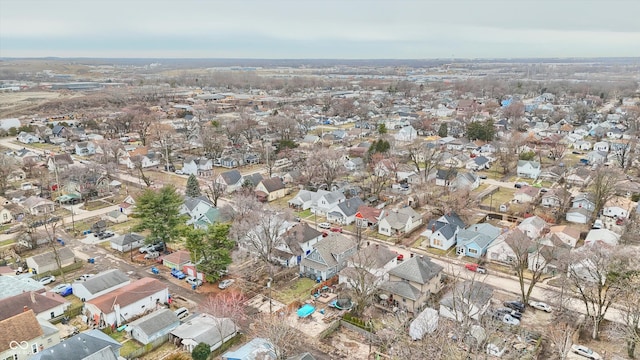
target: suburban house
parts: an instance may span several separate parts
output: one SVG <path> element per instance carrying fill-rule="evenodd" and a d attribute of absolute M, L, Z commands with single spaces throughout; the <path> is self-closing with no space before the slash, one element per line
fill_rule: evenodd
<path fill-rule="evenodd" d="M 341 270 L 347 266 L 347 261 L 356 251 L 356 246 L 355 242 L 339 233 L 332 233 L 315 244 L 310 254 L 303 259 L 300 264 L 300 273 L 307 276 L 311 276 L 315 278 L 324 281 L 336 275 Z"/>
<path fill-rule="evenodd" d="M 483 156 L 476 156 L 468 161 L 465 166 L 465 168 L 470 170 L 477 171 L 484 170 L 489 168 L 491 164 L 491 162 L 487 157 Z"/>
<path fill-rule="evenodd" d="M 32 133 L 24 132 L 20 132 L 16 138 L 17 140 L 18 141 L 24 144 L 29 144 L 38 143 L 42 142 L 42 139 L 38 136 Z"/>
<path fill-rule="evenodd" d="M 562 206 L 564 200 L 570 196 L 566 190 L 562 188 L 555 188 L 548 191 L 541 196 L 541 205 L 545 207 L 551 207 L 556 208 Z"/>
<path fill-rule="evenodd" d="M 73 336 L 51 347 L 45 349 L 32 356 L 29 360 L 46 360 L 61 359 L 74 360 L 78 359 L 105 360 L 116 360 L 121 359 L 120 354 L 120 349 L 123 345 L 100 330 L 92 329 Z"/>
<path fill-rule="evenodd" d="M 385 217 L 381 219 L 378 228 L 378 233 L 388 236 L 398 236 L 409 233 L 421 225 L 423 220 L 421 215 L 411 208 L 409 206 L 387 212 Z"/>
<path fill-rule="evenodd" d="M 527 264 L 529 271 L 541 271 L 546 274 L 550 274 L 555 275 L 563 271 L 564 266 L 562 260 L 567 258 L 569 254 L 570 248 L 565 244 L 556 240 L 550 240 L 544 241 L 541 242 L 546 245 L 537 246 L 531 249 L 528 254 Z"/>
<path fill-rule="evenodd" d="M 560 241 L 573 249 L 575 247 L 580 237 L 581 232 L 579 228 L 573 226 L 567 225 L 559 225 L 550 227 L 550 231 L 547 237 Z"/>
<path fill-rule="evenodd" d="M 362 158 L 358 157 L 348 158 L 344 163 L 344 167 L 349 171 L 359 171 L 364 169 L 364 162 Z"/>
<path fill-rule="evenodd" d="M 270 202 L 281 198 L 286 195 L 286 190 L 285 185 L 282 180 L 278 177 L 273 177 L 264 179 L 258 183 L 254 190 L 257 197 L 259 201 L 266 202 Z"/>
<path fill-rule="evenodd" d="M 518 225 L 518 229 L 519 229 L 526 235 L 531 239 L 535 239 L 543 235 L 545 230 L 548 225 L 546 221 L 541 218 L 537 216 L 532 216 L 525 219 Z"/>
<path fill-rule="evenodd" d="M 456 169 L 452 169 L 450 168 L 448 169 L 438 169 L 436 173 L 435 181 L 436 185 L 440 186 L 444 186 L 447 187 L 451 185 L 457 177 L 458 173 Z"/>
<path fill-rule="evenodd" d="M 205 313 L 189 319 L 186 323 L 180 325 L 170 332 L 170 339 L 172 343 L 181 344 L 183 350 L 191 353 L 195 347 L 200 343 L 204 343 L 209 345 L 211 352 L 217 349 L 236 335 L 240 330 L 231 318 L 218 318 Z"/>
<path fill-rule="evenodd" d="M 115 224 L 119 224 L 128 221 L 128 216 L 125 214 L 117 210 L 113 210 L 103 215 L 102 218 L 105 220 Z"/>
<path fill-rule="evenodd" d="M 360 205 L 356 213 L 355 218 L 356 226 L 363 228 L 367 228 L 371 227 L 373 228 L 377 226 L 381 218 L 384 217 L 384 210 L 373 207 L 366 205 Z"/>
<path fill-rule="evenodd" d="M 110 269 L 83 280 L 76 281 L 72 284 L 73 294 L 82 300 L 87 301 L 128 285 L 132 282 L 129 277 L 121 271 L 117 269 Z"/>
<path fill-rule="evenodd" d="M 69 168 L 74 162 L 70 154 L 66 153 L 58 154 L 50 156 L 47 161 L 47 166 L 50 172 L 56 172 L 56 171 L 60 172 Z"/>
<path fill-rule="evenodd" d="M 479 176 L 474 173 L 468 172 L 458 172 L 454 180 L 450 184 L 451 187 L 456 190 L 467 190 L 471 191 L 479 187 L 480 182 Z"/>
<path fill-rule="evenodd" d="M 167 286 L 160 281 L 152 278 L 145 277 L 127 285 L 85 302 L 85 306 L 84 310 L 91 323 L 101 328 L 113 326 L 118 326 L 151 310 L 162 308 L 168 300 L 169 295 Z"/>
<path fill-rule="evenodd" d="M 626 198 L 622 197 L 615 197 L 608 201 L 604 206 L 602 214 L 605 216 L 615 218 L 629 218 L 629 212 L 633 207 L 633 203 Z"/>
<path fill-rule="evenodd" d="M 377 287 L 383 282 L 388 281 L 389 277 L 388 272 L 398 265 L 398 254 L 390 250 L 386 247 L 376 244 L 360 248 L 351 258 L 348 266 L 339 272 L 339 284 L 345 284 L 349 289 L 360 285 L 362 291 L 366 293 L 368 286 L 364 285 L 362 281 L 373 284 L 373 287 Z"/>
<path fill-rule="evenodd" d="M 516 259 L 516 255 L 511 245 L 512 241 L 511 240 L 512 237 L 517 239 L 526 236 L 523 231 L 516 227 L 508 232 L 504 232 L 497 237 L 487 249 L 486 254 L 486 258 L 491 261 L 506 264 L 510 264 Z"/>
<path fill-rule="evenodd" d="M 127 331 L 132 338 L 145 345 L 159 341 L 165 342 L 169 337 L 169 333 L 180 325 L 180 321 L 173 310 L 164 308 L 151 313 L 129 323 L 127 327 Z"/>
<path fill-rule="evenodd" d="M 484 256 L 489 245 L 501 234 L 502 230 L 488 223 L 479 223 L 468 227 L 467 229 L 461 229 L 457 234 L 456 254 L 476 258 Z"/>
<path fill-rule="evenodd" d="M 213 173 L 213 162 L 211 159 L 200 157 L 188 156 L 183 162 L 182 172 L 187 175 L 206 176 L 211 176 Z"/>
<path fill-rule="evenodd" d="M 190 197 L 185 195 L 184 201 L 179 210 L 180 214 L 189 216 L 189 218 L 185 224 L 192 225 L 196 228 L 205 228 L 209 225 L 213 224 L 218 221 L 220 215 L 219 211 L 210 201 L 206 196 Z"/>
<path fill-rule="evenodd" d="M 456 284 L 452 290 L 443 296 L 440 302 L 439 312 L 440 316 L 461 322 L 465 321 L 470 318 L 479 321 L 491 304 L 491 299 L 493 295 L 493 289 L 488 285 L 481 282 L 466 280 Z"/>
<path fill-rule="evenodd" d="M 585 246 L 592 245 L 600 245 L 604 244 L 610 246 L 614 246 L 618 245 L 621 236 L 613 231 L 606 229 L 591 229 L 588 233 L 585 239 L 584 244 Z"/>
<path fill-rule="evenodd" d="M 348 225 L 352 223 L 356 220 L 356 215 L 360 206 L 361 206 L 365 203 L 357 196 L 345 200 L 339 203 L 338 205 L 331 209 L 327 215 L 327 220 L 331 222 L 340 223 L 338 224 Z"/>
<path fill-rule="evenodd" d="M 408 142 L 410 142 L 416 139 L 418 135 L 416 129 L 410 125 L 402 128 L 397 132 L 394 136 L 397 141 Z"/>
<path fill-rule="evenodd" d="M 28 267 L 35 270 L 37 274 L 43 274 L 47 272 L 53 271 L 58 269 L 58 265 L 56 259 L 54 251 L 53 250 L 33 256 L 26 259 L 26 263 Z M 63 267 L 69 266 L 75 262 L 75 255 L 70 247 L 61 247 L 57 249 L 57 254 L 60 261 L 60 266 Z"/>
<path fill-rule="evenodd" d="M 604 153 L 609 152 L 610 148 L 609 143 L 605 141 L 600 141 L 593 144 L 593 150 L 595 151 L 606 152 Z"/>
<path fill-rule="evenodd" d="M 315 204 L 312 204 L 311 208 L 311 212 L 321 216 L 325 216 L 334 208 L 340 203 L 346 200 L 345 195 L 341 192 L 336 190 L 331 192 L 323 191 L 317 200 Z M 320 191 L 317 192 L 320 193 Z"/>
<path fill-rule="evenodd" d="M 39 197 L 35 196 L 31 196 L 25 200 L 22 205 L 30 214 L 36 216 L 51 213 L 55 211 L 55 203 L 49 200 Z"/>
<path fill-rule="evenodd" d="M 298 210 L 306 210 L 311 208 L 317 201 L 321 195 L 327 191 L 321 190 L 317 192 L 301 189 L 292 199 L 288 201 L 289 207 Z"/>
<path fill-rule="evenodd" d="M 59 331 L 56 327 L 45 321 L 38 319 L 33 310 L 28 309 L 13 316 L 0 321 L 0 327 L 2 335 L 2 341 L 0 341 L 0 358 L 4 360 L 8 359 L 13 360 L 19 360 L 36 359 L 47 348 L 51 347 L 60 343 L 60 336 Z M 18 344 L 18 346 L 12 345 L 13 344 Z"/>
<path fill-rule="evenodd" d="M 565 219 L 569 222 L 581 224 L 586 224 L 590 219 L 592 215 L 592 211 L 590 211 L 586 208 L 581 208 L 573 207 L 566 212 Z"/>
<path fill-rule="evenodd" d="M 566 177 L 566 183 L 576 186 L 586 186 L 591 180 L 591 175 L 592 171 L 586 167 L 574 167 Z"/>
<path fill-rule="evenodd" d="M 224 188 L 225 193 L 232 193 L 241 188 L 243 184 L 243 178 L 241 174 L 238 170 L 234 169 L 235 170 L 230 170 L 219 174 L 216 178 L 215 182 Z"/>
<path fill-rule="evenodd" d="M 0 224 L 7 224 L 13 221 L 13 217 L 10 210 L 6 207 L 2 205 L 0 205 Z"/>
<path fill-rule="evenodd" d="M 28 309 L 32 310 L 39 320 L 48 321 L 63 316 L 65 312 L 71 304 L 60 295 L 50 292 L 38 293 L 40 292 L 29 291 L 14 295 L 0 300 L 0 321 L 18 315 Z"/>
<path fill-rule="evenodd" d="M 110 242 L 111 249 L 121 252 L 130 251 L 139 248 L 145 244 L 145 237 L 136 233 L 129 233 L 112 238 Z"/>
<path fill-rule="evenodd" d="M 133 214 L 133 210 L 135 207 L 135 200 L 132 196 L 128 195 L 119 205 L 120 207 L 120 211 L 126 215 L 129 216 Z"/>
<path fill-rule="evenodd" d="M 94 155 L 96 152 L 96 146 L 93 142 L 89 141 L 82 141 L 84 142 L 79 142 L 75 143 L 75 147 L 74 151 L 76 155 L 83 156 L 87 156 Z"/>
<path fill-rule="evenodd" d="M 457 240 L 456 235 L 460 229 L 463 229 L 466 225 L 455 212 L 450 212 L 435 220 L 431 220 L 428 225 L 426 230 L 420 234 L 429 239 L 429 246 L 435 248 L 443 250 L 447 250 L 456 244 Z"/>
<path fill-rule="evenodd" d="M 287 230 L 280 236 L 282 240 L 277 244 L 273 254 L 274 260 L 278 261 L 283 266 L 290 267 L 299 265 L 303 258 L 311 253 L 315 244 L 322 239 L 322 232 L 315 229 L 304 222 L 300 222 Z"/>
<path fill-rule="evenodd" d="M 277 356 L 275 352 L 273 344 L 269 340 L 262 338 L 253 338 L 252 340 L 235 350 L 226 352 L 222 356 L 222 360 L 277 360 Z M 309 359 L 301 359 L 305 360 Z"/>
<path fill-rule="evenodd" d="M 596 164 L 600 164 L 604 163 L 607 159 L 608 154 L 607 152 L 599 151 L 595 151 L 595 150 L 586 154 L 586 160 L 587 158 L 589 164 L 593 165 Z"/>
<path fill-rule="evenodd" d="M 523 178 L 537 179 L 541 172 L 541 166 L 539 162 L 533 161 L 519 160 L 517 164 L 517 176 Z"/>
<path fill-rule="evenodd" d="M 433 294 L 439 293 L 442 288 L 443 284 L 442 272 L 443 268 L 439 265 L 432 262 L 430 258 L 423 256 L 414 256 L 389 271 L 389 280 L 380 285 L 380 291 L 388 296 L 388 301 L 392 304 L 401 308 L 404 308 L 413 313 L 418 313 L 426 304 L 428 298 Z"/>
<path fill-rule="evenodd" d="M 25 275 L 11 276 L 0 276 L 0 299 L 6 298 L 26 292 L 32 292 L 42 293 L 46 291 L 45 287 L 38 281 L 32 278 L 30 274 L 23 274 Z M 14 274 L 13 269 L 10 274 Z"/>
<path fill-rule="evenodd" d="M 536 187 L 530 186 L 523 186 L 516 190 L 514 194 L 514 200 L 518 203 L 530 203 L 534 201 L 540 193 L 540 189 Z"/>

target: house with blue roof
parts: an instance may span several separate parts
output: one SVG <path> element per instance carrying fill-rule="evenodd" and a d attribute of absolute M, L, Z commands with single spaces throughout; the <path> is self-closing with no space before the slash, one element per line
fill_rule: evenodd
<path fill-rule="evenodd" d="M 479 258 L 485 255 L 486 251 L 489 246 L 502 232 L 501 228 L 492 225 L 487 223 L 481 223 L 470 226 L 466 229 L 463 229 L 458 232 L 457 237 L 456 254 L 475 258 Z"/>
<path fill-rule="evenodd" d="M 269 340 L 262 338 L 254 338 L 249 342 L 236 350 L 227 352 L 222 355 L 222 360 L 274 360 L 277 358 L 275 349 Z"/>

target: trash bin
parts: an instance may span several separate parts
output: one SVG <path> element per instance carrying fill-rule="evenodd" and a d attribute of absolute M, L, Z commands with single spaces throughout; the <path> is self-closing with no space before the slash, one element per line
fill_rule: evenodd
<path fill-rule="evenodd" d="M 156 267 L 152 267 L 151 269 L 152 273 L 157 275 L 158 273 L 159 275 L 159 271 Z"/>
<path fill-rule="evenodd" d="M 89 258 L 88 261 L 88 263 L 93 264 L 95 263 L 95 259 L 93 258 Z"/>
<path fill-rule="evenodd" d="M 194 290 L 195 291 L 197 287 L 195 284 L 192 284 L 192 290 Z"/>

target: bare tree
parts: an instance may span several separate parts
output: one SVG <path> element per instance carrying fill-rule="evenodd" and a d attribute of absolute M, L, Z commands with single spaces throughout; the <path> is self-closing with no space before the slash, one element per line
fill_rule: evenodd
<path fill-rule="evenodd" d="M 215 182 L 215 177 L 214 180 L 210 182 L 207 183 L 207 188 L 206 186 L 205 192 L 207 196 L 212 202 L 215 207 L 219 206 L 218 205 L 218 201 L 224 194 L 224 186 L 216 181 Z"/>
<path fill-rule="evenodd" d="M 431 173 L 440 163 L 442 156 L 441 150 L 436 146 L 430 146 L 422 141 L 420 138 L 409 145 L 407 149 L 409 153 L 410 162 L 414 165 L 416 171 L 424 183 L 427 182 Z"/>
<path fill-rule="evenodd" d="M 553 346 L 553 350 L 560 360 L 566 360 L 573 343 L 573 338 L 578 328 L 578 321 L 576 321 L 576 316 L 567 312 L 556 308 L 554 311 L 553 319 L 546 328 L 545 331 L 546 337 Z"/>
<path fill-rule="evenodd" d="M 532 291 L 547 271 L 547 267 L 551 261 L 555 259 L 560 252 L 568 252 L 563 250 L 559 246 L 547 245 L 541 240 L 532 240 L 520 230 L 516 229 L 508 234 L 505 241 L 511 248 L 514 254 L 513 259 L 510 265 L 518 279 L 520 290 L 521 299 L 524 304 L 528 304 Z"/>
<path fill-rule="evenodd" d="M 18 168 L 14 160 L 5 154 L 0 152 L 0 195 L 4 195 L 7 188 L 9 184 L 9 178 L 11 173 Z"/>
<path fill-rule="evenodd" d="M 246 313 L 244 304 L 246 300 L 242 293 L 238 292 L 226 292 L 228 293 L 213 294 L 209 295 L 206 299 L 198 304 L 198 307 L 201 312 L 209 314 L 215 318 L 214 325 L 223 344 L 225 338 L 236 325 L 246 319 Z"/>
<path fill-rule="evenodd" d="M 625 172 L 627 171 L 633 162 L 634 158 L 636 145 L 635 141 L 628 141 L 616 144 L 619 146 L 614 150 L 615 158 L 622 171 Z"/>
<path fill-rule="evenodd" d="M 592 322 L 592 338 L 597 339 L 599 334 L 600 326 L 608 310 L 621 293 L 622 275 L 626 273 L 625 269 L 628 263 L 627 253 L 620 251 L 616 251 L 603 243 L 592 246 L 583 246 L 579 251 L 573 251 L 569 259 L 567 277 L 570 283 L 576 290 L 585 307 L 586 315 Z"/>
<path fill-rule="evenodd" d="M 613 171 L 604 167 L 600 167 L 593 176 L 590 188 L 590 192 L 593 196 L 594 204 L 595 206 L 593 214 L 594 217 L 598 215 L 600 211 L 604 208 L 605 204 L 615 196 L 616 190 L 616 185 L 620 179 L 618 172 Z"/>
<path fill-rule="evenodd" d="M 640 302 L 638 296 L 640 293 L 640 264 L 638 261 L 638 251 L 634 249 L 629 248 L 631 254 L 627 256 L 630 262 L 626 269 L 627 273 L 621 280 L 620 293 L 616 301 L 617 308 L 621 316 L 622 323 L 614 323 L 613 333 L 618 337 L 623 338 L 626 343 L 627 357 L 634 358 L 637 345 L 640 344 Z"/>
<path fill-rule="evenodd" d="M 307 159 L 307 166 L 313 175 L 313 180 L 319 184 L 325 184 L 327 187 L 327 191 L 331 189 L 333 184 L 345 170 L 345 169 L 341 161 L 341 155 L 339 152 L 329 149 L 324 148 L 312 153 L 311 153 Z"/>
<path fill-rule="evenodd" d="M 371 158 L 369 165 L 369 170 L 367 178 L 364 183 L 368 185 L 371 195 L 379 196 L 382 191 L 390 184 L 392 177 L 391 172 L 385 171 L 378 169 L 379 165 L 384 158 L 382 154 L 374 154 Z"/>
<path fill-rule="evenodd" d="M 257 337 L 265 338 L 270 342 L 273 347 L 272 349 L 275 354 L 275 359 L 284 359 L 292 355 L 296 348 L 298 348 L 303 337 L 299 331 L 290 326 L 286 318 L 287 314 L 283 312 L 273 314 L 264 314 L 256 317 L 256 321 L 252 324 L 253 328 L 253 334 Z"/>
<path fill-rule="evenodd" d="M 379 267 L 378 262 L 378 256 L 379 250 L 378 245 L 360 248 L 349 261 L 349 266 L 343 270 L 347 275 L 347 284 L 350 290 L 349 291 L 352 295 L 352 299 L 355 303 L 354 312 L 357 315 L 361 315 L 365 309 L 369 306 L 378 287 L 384 280 L 381 274 L 377 274 L 376 271 Z"/>

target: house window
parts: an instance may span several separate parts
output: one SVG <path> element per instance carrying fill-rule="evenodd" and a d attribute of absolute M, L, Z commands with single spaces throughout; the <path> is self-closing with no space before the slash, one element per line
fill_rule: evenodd
<path fill-rule="evenodd" d="M 33 354 L 35 354 L 39 351 L 38 350 L 37 344 L 32 344 L 32 350 Z"/>
<path fill-rule="evenodd" d="M 436 239 L 438 238 L 434 239 L 433 244 L 434 242 L 434 246 L 442 246 L 442 240 L 440 239 Z"/>
<path fill-rule="evenodd" d="M 469 253 L 474 254 L 478 254 L 478 253 L 477 249 L 471 248 L 469 248 L 468 251 Z"/>

